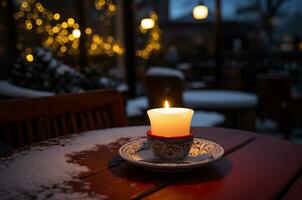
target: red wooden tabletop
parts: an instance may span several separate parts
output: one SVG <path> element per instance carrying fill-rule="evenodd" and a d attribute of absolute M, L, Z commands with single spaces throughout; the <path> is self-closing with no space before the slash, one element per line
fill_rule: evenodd
<path fill-rule="evenodd" d="M 283 140 L 246 131 L 216 128 L 192 128 L 196 137 L 206 138 L 222 145 L 225 151 L 224 157 L 206 166 L 187 172 L 169 174 L 150 171 L 123 161 L 118 155 L 118 149 L 131 139 L 124 136 L 109 145 L 101 145 L 91 150 L 78 153 L 72 155 L 70 162 L 86 167 L 90 170 L 78 176 L 81 181 L 65 183 L 70 185 L 74 190 L 107 196 L 108 199 L 218 199 L 302 199 L 302 145 L 296 144 Z M 88 189 L 83 187 L 83 184 L 89 185 Z"/>
<path fill-rule="evenodd" d="M 109 149 L 102 148 L 97 151 L 87 152 L 88 158 L 79 162 L 81 165 L 88 166 L 92 171 L 98 170 L 102 164 L 104 170 L 98 172 L 90 176 L 83 176 L 83 179 L 91 184 L 91 190 L 97 193 L 103 194 L 113 199 L 127 199 L 144 197 L 147 199 L 253 199 L 269 199 L 285 197 L 292 195 L 302 198 L 302 183 L 297 183 L 292 186 L 299 188 L 290 190 L 290 186 L 295 178 L 300 175 L 302 164 L 302 146 L 281 140 L 252 133 L 243 131 L 217 128 L 194 128 L 195 137 L 202 137 L 218 143 L 222 145 L 226 152 L 224 157 L 208 166 L 199 168 L 190 172 L 175 174 L 165 174 L 148 171 L 125 162 L 110 166 L 110 162 L 117 156 L 118 150 L 122 143 Z"/>

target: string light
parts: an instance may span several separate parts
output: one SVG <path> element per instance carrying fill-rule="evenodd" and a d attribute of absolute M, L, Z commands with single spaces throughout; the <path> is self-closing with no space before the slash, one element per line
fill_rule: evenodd
<path fill-rule="evenodd" d="M 115 13 L 116 9 L 116 7 L 113 3 L 112 0 L 95 0 L 95 8 L 98 10 L 107 9 L 107 12 L 108 10 L 111 14 L 111 15 Z"/>
<path fill-rule="evenodd" d="M 7 0 L 2 0 L 1 5 L 4 7 L 8 6 L 7 5 Z"/>
<path fill-rule="evenodd" d="M 55 13 L 53 16 L 54 21 L 55 20 L 59 20 L 60 18 L 60 14 L 59 13 Z"/>
<path fill-rule="evenodd" d="M 60 49 L 61 52 L 63 53 L 67 51 L 67 50 L 66 46 L 61 46 Z"/>
<path fill-rule="evenodd" d="M 32 49 L 30 48 L 26 48 L 25 51 L 26 54 L 30 54 L 32 51 Z"/>
<path fill-rule="evenodd" d="M 84 29 L 83 33 L 81 33 L 80 25 L 76 21 L 74 18 L 62 19 L 62 15 L 58 12 L 54 12 L 46 8 L 42 3 L 37 0 L 18 0 L 19 6 L 14 16 L 21 26 L 18 26 L 28 31 L 33 31 L 41 36 L 43 46 L 51 50 L 59 56 L 63 56 L 67 54 L 76 55 L 79 53 L 79 39 L 82 34 L 86 34 L 88 51 L 88 55 L 106 55 L 110 56 L 117 55 L 121 55 L 125 52 L 123 48 L 112 36 L 104 37 L 95 33 L 92 29 L 88 27 Z M 155 13 L 152 13 L 150 18 L 154 19 L 154 27 L 148 31 L 150 31 L 150 36 L 146 45 L 143 49 L 136 51 L 136 55 L 146 59 L 154 52 L 160 49 L 160 30 L 157 24 L 157 17 Z M 109 16 L 114 14 L 116 11 L 116 5 L 113 4 L 112 0 L 95 0 L 95 9 L 104 9 Z M 31 48 L 26 48 L 20 35 L 18 41 L 17 48 L 24 51 L 22 54 L 30 63 Z M 7 0 L 0 0 L 3 7 L 7 5 Z"/>
<path fill-rule="evenodd" d="M 54 33 L 58 33 L 60 29 L 56 26 L 52 28 L 52 32 Z"/>
<path fill-rule="evenodd" d="M 28 23 L 26 23 L 26 29 L 31 30 L 33 27 L 32 23 L 30 22 Z"/>
<path fill-rule="evenodd" d="M 70 27 L 75 23 L 75 20 L 72 18 L 68 18 L 67 22 Z"/>
<path fill-rule="evenodd" d="M 69 36 L 68 34 L 68 38 L 71 42 L 72 41 L 75 39 L 73 35 L 71 33 Z"/>
<path fill-rule="evenodd" d="M 80 30 L 76 29 L 72 31 L 72 34 L 74 38 L 80 38 L 81 34 Z"/>
<path fill-rule="evenodd" d="M 42 36 L 42 46 L 49 48 L 59 56 L 63 56 L 67 54 L 73 55 L 77 55 L 79 53 L 78 49 L 79 45 L 79 39 L 81 36 L 80 25 L 76 22 L 74 18 L 69 18 L 65 20 L 66 21 L 62 20 L 61 14 L 57 12 L 53 12 L 49 10 L 41 3 L 36 0 L 19 0 L 19 10 L 15 13 L 15 18 L 20 21 L 25 30 L 30 31 L 34 31 Z M 120 55 L 123 53 L 123 48 L 113 39 L 111 39 L 106 46 L 104 42 L 104 44 L 98 44 L 96 50 L 95 46 L 96 44 L 92 46 L 93 51 L 87 51 L 93 55 L 97 55 L 106 54 L 111 56 L 115 54 Z M 91 46 L 91 44 L 94 44 L 92 38 L 93 35 L 97 35 L 100 40 L 104 40 L 103 37 L 97 34 L 93 34 L 93 30 L 90 28 L 86 28 L 85 33 L 88 37 L 87 46 Z M 23 44 L 19 41 L 18 49 L 23 49 Z M 1 5 L 5 4 L 6 0 L 1 0 Z M 29 52 L 21 53 L 26 57 Z M 114 45 L 119 47 L 113 50 Z M 113 8 L 111 5 L 111 11 Z"/>
<path fill-rule="evenodd" d="M 20 50 L 24 47 L 23 46 L 21 43 L 17 43 L 16 47 L 18 47 L 16 48 Z"/>
<path fill-rule="evenodd" d="M 150 35 L 148 41 L 146 45 L 143 49 L 139 50 L 136 51 L 136 55 L 144 59 L 148 59 L 151 55 L 152 53 L 157 52 L 161 49 L 160 38 L 161 31 L 160 30 L 158 24 L 158 18 L 155 12 L 151 12 L 150 14 L 150 18 L 154 23 L 154 24 L 153 28 L 150 28 Z M 144 30 L 147 30 L 145 29 L 140 30 L 144 33 Z"/>
<path fill-rule="evenodd" d="M 85 31 L 86 34 L 89 35 L 92 33 L 92 29 L 90 28 L 86 28 Z"/>
<path fill-rule="evenodd" d="M 151 18 L 146 18 L 141 20 L 141 25 L 140 23 L 141 28 L 146 30 L 154 28 L 154 26 L 155 24 L 153 19 Z"/>
<path fill-rule="evenodd" d="M 33 62 L 34 60 L 34 58 L 32 54 L 27 54 L 26 56 L 26 60 L 29 62 Z"/>
<path fill-rule="evenodd" d="M 36 19 L 35 21 L 38 26 L 42 25 L 43 21 L 40 19 Z"/>
<path fill-rule="evenodd" d="M 117 7 L 113 4 L 111 4 L 108 6 L 108 10 L 111 12 L 115 12 L 116 8 Z"/>
<path fill-rule="evenodd" d="M 99 10 L 102 9 L 105 4 L 105 0 L 96 0 L 95 3 L 95 8 Z"/>
<path fill-rule="evenodd" d="M 21 3 L 21 9 L 26 9 L 28 6 L 28 2 L 25 1 Z"/>
<path fill-rule="evenodd" d="M 64 27 L 64 29 L 68 28 L 68 24 L 65 22 L 64 21 L 61 25 L 63 29 Z"/>

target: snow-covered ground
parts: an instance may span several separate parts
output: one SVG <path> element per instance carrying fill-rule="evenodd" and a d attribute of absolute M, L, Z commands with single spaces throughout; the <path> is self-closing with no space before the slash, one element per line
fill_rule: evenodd
<path fill-rule="evenodd" d="M 14 97 L 18 98 L 19 97 L 38 97 L 49 96 L 53 96 L 54 94 L 54 93 L 43 91 L 34 90 L 17 86 L 12 84 L 7 81 L 2 81 L 4 80 L 0 81 L 0 96 Z"/>

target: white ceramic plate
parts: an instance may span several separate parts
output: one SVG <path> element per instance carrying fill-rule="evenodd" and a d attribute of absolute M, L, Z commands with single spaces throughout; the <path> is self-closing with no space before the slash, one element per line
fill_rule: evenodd
<path fill-rule="evenodd" d="M 223 156 L 224 152 L 222 146 L 214 142 L 204 139 L 194 138 L 194 140 L 188 156 L 187 158 L 181 161 L 177 161 L 159 160 L 155 158 L 151 150 L 148 145 L 146 138 L 141 138 L 123 145 L 119 150 L 121 157 L 133 164 L 144 167 L 144 168 L 157 171 L 170 172 L 174 172 L 185 171 L 193 169 L 202 166 L 206 165 L 214 161 Z"/>

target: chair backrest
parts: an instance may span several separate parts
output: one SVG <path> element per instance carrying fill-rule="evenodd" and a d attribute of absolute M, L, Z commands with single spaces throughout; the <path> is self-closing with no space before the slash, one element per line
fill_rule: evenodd
<path fill-rule="evenodd" d="M 163 103 L 166 99 L 167 100 L 169 101 L 170 105 L 175 107 L 184 105 L 183 104 L 183 100 L 182 95 L 184 84 L 183 78 L 181 72 L 177 70 L 165 69 L 164 69 L 162 74 L 158 67 L 157 69 L 159 73 L 152 73 L 156 71 L 155 69 L 153 72 L 152 67 L 150 71 L 149 69 L 145 78 L 146 93 L 147 93 L 149 104 L 149 108 L 154 108 L 163 107 Z M 171 74 L 168 74 L 170 70 Z"/>
<path fill-rule="evenodd" d="M 49 138 L 83 131 L 122 126 L 126 126 L 126 119 L 124 113 L 124 107 L 120 93 L 114 90 L 96 90 L 83 93 L 61 95 L 48 97 L 24 99 L 10 100 L 0 102 L 0 140 L 16 148 Z"/>
<path fill-rule="evenodd" d="M 244 85 L 242 77 L 241 69 L 239 68 L 227 68 L 223 70 L 223 85 L 222 87 L 226 89 L 233 90 L 242 90 L 244 89 Z"/>
<path fill-rule="evenodd" d="M 289 102 L 291 93 L 291 86 L 289 77 L 284 75 L 264 74 L 266 75 L 259 75 L 258 78 L 258 88 L 259 102 L 260 114 L 268 115 L 268 117 L 273 117 L 277 115 L 280 115 L 282 111 L 288 102 Z"/>

